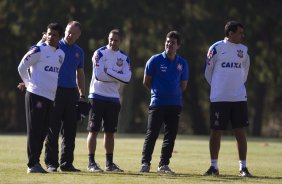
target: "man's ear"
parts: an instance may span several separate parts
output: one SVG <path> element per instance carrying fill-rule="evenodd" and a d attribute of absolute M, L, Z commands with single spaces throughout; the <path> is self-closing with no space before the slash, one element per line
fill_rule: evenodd
<path fill-rule="evenodd" d="M 229 31 L 229 36 L 231 36 L 235 33 L 233 31 Z"/>

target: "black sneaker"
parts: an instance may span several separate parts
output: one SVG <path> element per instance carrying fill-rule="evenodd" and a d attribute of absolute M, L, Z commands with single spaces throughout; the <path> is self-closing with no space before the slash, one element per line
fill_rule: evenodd
<path fill-rule="evenodd" d="M 150 164 L 146 163 L 142 163 L 141 167 L 140 172 L 145 173 L 151 172 L 150 171 Z"/>
<path fill-rule="evenodd" d="M 120 169 L 116 164 L 112 163 L 111 165 L 106 166 L 105 171 L 112 172 L 124 172 L 124 170 Z"/>
<path fill-rule="evenodd" d="M 27 173 L 47 173 L 38 162 L 37 164 L 36 164 L 32 167 L 28 167 L 27 169 Z"/>
<path fill-rule="evenodd" d="M 207 171 L 207 172 L 202 175 L 206 176 L 215 176 L 219 175 L 219 170 L 214 168 L 215 167 L 211 166 L 210 167 Z"/>
<path fill-rule="evenodd" d="M 244 177 L 251 177 L 252 176 L 249 172 L 246 166 L 245 168 L 241 168 L 243 169 L 239 171 L 239 176 Z"/>
<path fill-rule="evenodd" d="M 72 164 L 71 166 L 60 166 L 60 170 L 63 172 L 80 172 L 80 170 L 75 168 Z"/>

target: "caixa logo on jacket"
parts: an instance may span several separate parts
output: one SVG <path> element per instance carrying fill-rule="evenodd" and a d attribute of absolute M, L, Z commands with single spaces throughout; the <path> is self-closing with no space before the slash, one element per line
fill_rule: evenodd
<path fill-rule="evenodd" d="M 59 73 L 59 69 L 61 68 L 54 66 L 45 66 L 44 69 L 44 71 L 50 72 L 54 72 Z"/>
<path fill-rule="evenodd" d="M 241 63 L 233 62 L 224 62 L 221 64 L 222 68 L 241 68 Z"/>

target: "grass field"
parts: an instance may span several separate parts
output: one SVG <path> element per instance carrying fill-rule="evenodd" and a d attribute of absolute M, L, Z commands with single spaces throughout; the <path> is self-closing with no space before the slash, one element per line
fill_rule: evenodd
<path fill-rule="evenodd" d="M 234 138 L 225 136 L 222 141 L 219 160 L 220 176 L 216 177 L 207 177 L 201 175 L 209 168 L 208 136 L 178 136 L 176 142 L 174 151 L 170 166 L 176 173 L 176 175 L 166 175 L 156 173 L 156 170 L 160 154 L 162 136 L 158 139 L 153 156 L 151 173 L 143 174 L 139 174 L 141 153 L 144 135 L 116 135 L 114 161 L 126 172 L 122 173 L 105 173 L 97 174 L 87 172 L 86 168 L 88 162 L 86 144 L 86 134 L 79 134 L 76 139 L 75 160 L 74 165 L 83 171 L 78 173 L 64 173 L 34 174 L 26 174 L 26 164 L 27 160 L 26 149 L 26 135 L 0 135 L 0 184 L 49 184 L 84 184 L 88 183 L 99 184 L 168 184 L 195 183 L 199 184 L 206 183 L 268 183 L 275 184 L 282 183 L 282 139 L 256 138 L 248 138 L 248 165 L 250 172 L 255 176 L 251 178 L 244 178 L 238 177 L 238 157 Z M 98 145 L 96 155 L 96 160 L 103 168 L 105 164 L 105 155 L 102 136 L 98 138 Z M 44 167 L 43 157 L 41 157 L 41 162 Z"/>

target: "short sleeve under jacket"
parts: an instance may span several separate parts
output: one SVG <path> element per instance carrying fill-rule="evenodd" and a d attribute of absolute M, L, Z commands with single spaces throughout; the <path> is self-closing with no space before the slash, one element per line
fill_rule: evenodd
<path fill-rule="evenodd" d="M 71 88 L 75 88 L 77 87 L 76 78 L 76 70 L 84 67 L 84 51 L 76 44 L 70 45 L 65 42 L 63 38 L 59 43 L 60 48 L 65 52 L 65 59 L 63 64 L 60 69 L 58 81 L 58 87 Z"/>
<path fill-rule="evenodd" d="M 175 61 L 170 61 L 166 56 L 165 52 L 158 54 L 151 57 L 146 64 L 145 70 L 145 74 L 152 77 L 151 88 L 151 99 L 150 106 L 169 106 L 173 105 L 178 106 L 182 106 L 182 96 L 181 81 L 188 80 L 188 65 L 187 61 L 178 55 L 176 55 Z"/>

